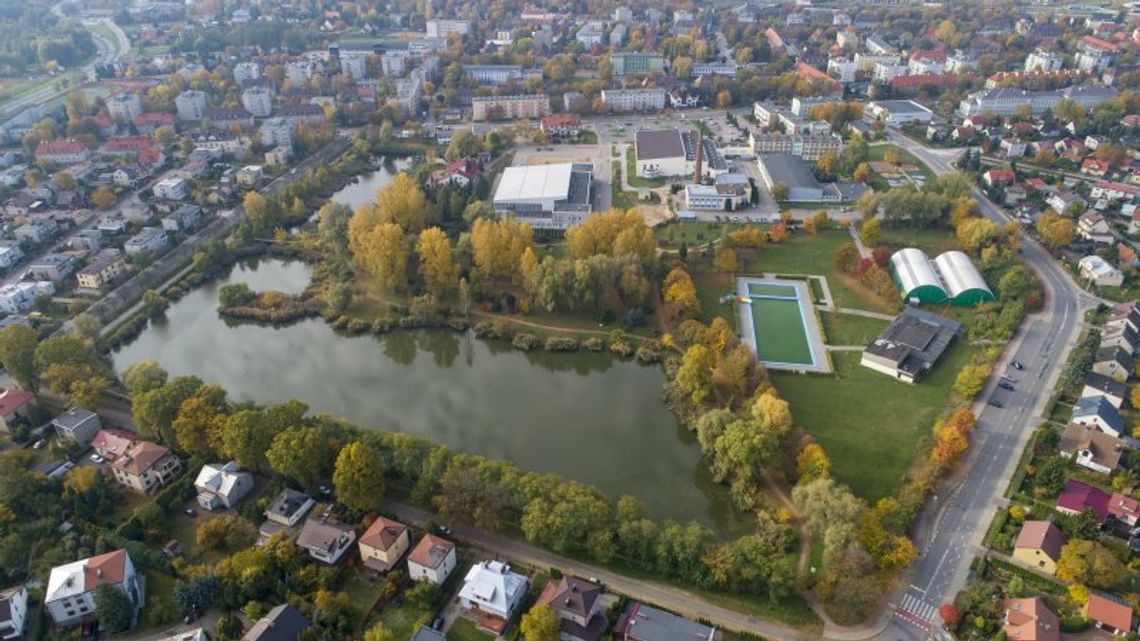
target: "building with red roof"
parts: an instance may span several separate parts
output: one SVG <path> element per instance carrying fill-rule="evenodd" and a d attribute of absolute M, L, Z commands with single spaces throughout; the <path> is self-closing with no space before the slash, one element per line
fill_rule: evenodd
<path fill-rule="evenodd" d="M 1010 169 L 998 169 L 987 170 L 983 175 L 983 179 L 986 184 L 991 187 L 998 185 L 1007 185 L 1016 182 L 1016 173 Z"/>
<path fill-rule="evenodd" d="M 0 392 L 0 432 L 10 434 L 14 422 L 27 416 L 35 402 L 35 396 L 30 392 L 14 388 L 10 388 Z"/>
<path fill-rule="evenodd" d="M 1094 158 L 1088 158 L 1083 161 L 1080 168 L 1080 172 L 1085 174 L 1102 177 L 1110 171 L 1110 166 L 1107 162 Z"/>
<path fill-rule="evenodd" d="M 1133 611 L 1131 605 L 1121 598 L 1114 595 L 1097 592 L 1090 592 L 1084 613 L 1086 618 L 1098 628 L 1109 632 L 1116 636 L 1123 636 L 1133 631 Z"/>
<path fill-rule="evenodd" d="M 147 441 L 137 441 L 130 444 L 119 458 L 110 465 L 114 479 L 126 487 L 140 493 L 149 494 L 157 490 L 171 481 L 182 471 L 182 462 L 169 448 Z"/>
<path fill-rule="evenodd" d="M 97 617 L 98 604 L 95 595 L 97 587 L 109 585 L 119 588 L 128 598 L 133 609 L 137 610 L 141 604 L 141 592 L 136 569 L 126 550 L 121 549 L 52 568 L 44 595 L 45 608 L 57 626 L 71 626 Z"/>
<path fill-rule="evenodd" d="M 62 164 L 68 164 L 84 162 L 89 159 L 90 153 L 85 143 L 76 139 L 59 139 L 50 141 L 42 141 L 38 144 L 34 153 L 37 162 L 52 162 Z"/>
<path fill-rule="evenodd" d="M 1092 35 L 1086 35 L 1079 41 L 1079 46 L 1083 48 L 1110 53 L 1119 53 L 1120 47 L 1113 43 Z"/>
<path fill-rule="evenodd" d="M 1110 495 L 1096 487 L 1070 478 L 1066 483 L 1055 505 L 1055 509 L 1059 512 L 1074 515 L 1079 515 L 1085 510 L 1092 510 L 1097 516 L 1098 522 L 1103 524 L 1109 513 L 1109 507 Z"/>
<path fill-rule="evenodd" d="M 1130 526 L 1136 526 L 1140 516 L 1140 501 L 1120 492 L 1114 492 L 1111 496 L 1108 505 L 1108 510 L 1117 520 Z"/>
<path fill-rule="evenodd" d="M 813 66 L 803 61 L 796 62 L 794 72 L 812 81 L 827 81 L 830 85 L 833 92 L 838 92 L 841 88 L 839 81 Z"/>
<path fill-rule="evenodd" d="M 543 133 L 553 138 L 574 137 L 578 135 L 581 125 L 581 119 L 579 115 L 574 113 L 560 113 L 546 116 L 540 120 L 540 128 Z"/>
<path fill-rule="evenodd" d="M 140 436 L 133 432 L 118 428 L 103 428 L 97 432 L 91 444 L 97 453 L 108 461 L 114 461 L 124 454 L 132 443 L 140 440 Z"/>

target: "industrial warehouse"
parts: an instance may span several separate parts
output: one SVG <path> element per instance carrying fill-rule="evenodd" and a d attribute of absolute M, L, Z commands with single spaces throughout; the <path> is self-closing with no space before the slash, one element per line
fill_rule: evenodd
<path fill-rule="evenodd" d="M 947 303 L 957 306 L 968 306 L 995 299 L 994 295 L 970 259 L 960 251 L 947 251 L 931 261 L 925 252 L 916 248 L 904 248 L 893 254 L 890 260 L 891 272 L 904 300 L 922 304 L 938 304 Z"/>

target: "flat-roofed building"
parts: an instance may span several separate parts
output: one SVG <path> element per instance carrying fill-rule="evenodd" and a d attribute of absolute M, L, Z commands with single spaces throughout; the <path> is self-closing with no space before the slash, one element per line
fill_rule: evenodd
<path fill-rule="evenodd" d="M 842 139 L 836 135 L 812 135 L 767 133 L 757 134 L 750 132 L 749 144 L 752 155 L 771 154 L 790 154 L 809 161 L 816 161 L 825 153 L 830 151 L 838 154 L 845 147 Z"/>
<path fill-rule="evenodd" d="M 551 113 L 549 96 L 545 94 L 535 94 L 533 95 L 489 96 L 472 98 L 472 117 L 474 121 L 502 120 L 535 119 L 541 118 Z"/>
<path fill-rule="evenodd" d="M 930 123 L 933 114 L 931 110 L 911 100 L 884 100 L 867 103 L 871 115 L 888 125 L 897 126 L 913 122 Z"/>
<path fill-rule="evenodd" d="M 630 89 L 602 90 L 601 96 L 604 107 L 607 111 L 621 113 L 643 111 L 658 111 L 663 110 L 666 102 L 666 93 L 664 89 L 658 88 L 649 88 L 645 89 Z"/>
<path fill-rule="evenodd" d="M 592 165 L 585 163 L 562 163 L 547 165 L 537 165 L 507 168 L 501 177 L 493 199 L 494 209 L 501 214 L 509 214 L 537 229 L 563 230 L 584 220 L 591 213 L 592 185 Z"/>
<path fill-rule="evenodd" d="M 865 348 L 861 361 L 861 365 L 890 376 L 906 383 L 915 383 L 936 364 L 954 339 L 961 334 L 962 328 L 960 323 L 933 313 L 907 307 L 884 331 Z"/>

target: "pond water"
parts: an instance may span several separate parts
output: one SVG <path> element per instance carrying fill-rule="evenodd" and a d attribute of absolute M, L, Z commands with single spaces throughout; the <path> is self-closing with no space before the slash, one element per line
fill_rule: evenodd
<path fill-rule="evenodd" d="M 397 174 L 411 165 L 410 159 L 394 157 L 381 157 L 379 167 L 373 171 L 363 174 L 334 194 L 329 200 L 346 205 L 353 209 L 364 203 L 374 201 L 376 192 L 385 185 Z"/>
<path fill-rule="evenodd" d="M 529 470 L 558 473 L 599 487 L 614 497 L 625 492 L 642 500 L 653 517 L 705 521 L 727 535 L 748 527 L 748 518 L 732 509 L 726 490 L 712 482 L 693 435 L 679 425 L 662 400 L 663 370 L 594 353 L 523 353 L 502 342 L 478 340 L 470 333 L 436 330 L 349 337 L 335 333 L 322 319 L 310 319 L 282 328 L 224 321 L 216 312 L 218 287 L 243 281 L 256 290 L 302 291 L 310 279 L 309 267 L 303 263 L 268 259 L 237 265 L 228 276 L 194 290 L 170 307 L 165 318 L 151 324 L 138 338 L 112 355 L 118 372 L 141 360 L 155 359 L 173 375 L 192 374 L 227 388 L 233 399 L 269 404 L 297 397 L 315 412 L 341 416 L 361 426 L 412 433 L 460 450 L 511 461 Z"/>

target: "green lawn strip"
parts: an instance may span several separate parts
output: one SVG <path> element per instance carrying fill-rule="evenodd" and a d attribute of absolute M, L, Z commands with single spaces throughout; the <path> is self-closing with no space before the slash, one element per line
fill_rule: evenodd
<path fill-rule="evenodd" d="M 800 304 L 798 300 L 787 300 L 755 298 L 751 302 L 753 327 L 760 360 L 777 363 L 811 364 L 813 361 L 804 321 L 800 313 Z"/>
<path fill-rule="evenodd" d="M 832 345 L 864 345 L 877 336 L 888 326 L 889 322 L 877 319 L 843 313 L 821 311 L 820 314 L 827 344 Z"/>
<path fill-rule="evenodd" d="M 448 630 L 446 636 L 451 641 L 490 641 L 495 638 L 491 634 L 478 630 L 475 624 L 470 620 L 463 618 L 457 618 Z"/>
<path fill-rule="evenodd" d="M 725 318 L 736 329 L 738 325 L 738 314 L 735 308 L 735 302 L 722 303 L 720 299 L 724 295 L 734 293 L 734 287 L 731 281 L 731 277 L 722 273 L 716 272 L 709 268 L 702 269 L 691 269 L 690 273 L 696 286 L 701 308 L 700 320 L 705 323 L 709 323 L 718 316 Z"/>
<path fill-rule="evenodd" d="M 669 247 L 676 248 L 684 241 L 691 249 L 696 245 L 702 244 L 712 240 L 720 239 L 723 228 L 732 226 L 719 223 L 694 222 L 676 223 L 658 226 L 653 231 L 656 238 L 660 241 L 664 241 Z"/>
<path fill-rule="evenodd" d="M 636 157 L 634 148 L 631 145 L 626 152 L 626 161 L 625 168 L 630 186 L 636 188 L 658 188 L 664 186 L 665 182 L 663 178 L 650 178 L 638 177 L 636 169 Z"/>
<path fill-rule="evenodd" d="M 881 145 L 872 145 L 868 146 L 868 161 L 883 161 L 887 150 L 892 149 L 898 152 L 899 157 L 904 165 L 908 164 L 915 165 L 924 176 L 926 178 L 927 184 L 931 184 L 935 179 L 933 172 L 920 160 L 908 151 L 896 145 L 890 144 L 885 144 Z"/>
<path fill-rule="evenodd" d="M 154 571 L 146 571 L 145 606 L 140 615 L 138 627 L 136 632 L 142 632 L 168 625 L 178 620 L 181 615 L 173 601 L 173 594 L 175 579 L 169 575 Z"/>
<path fill-rule="evenodd" d="M 884 228 L 880 234 L 881 244 L 894 248 L 915 247 L 926 252 L 931 259 L 946 251 L 960 249 L 952 231 L 942 229 L 926 229 L 901 227 L 899 228 Z"/>
<path fill-rule="evenodd" d="M 420 608 L 408 603 L 389 603 L 379 610 L 376 618 L 384 625 L 385 629 L 391 632 L 395 639 L 410 639 L 421 624 L 430 623 L 432 611 Z"/>
<path fill-rule="evenodd" d="M 637 198 L 636 194 L 626 192 L 622 189 L 621 178 L 621 165 L 614 163 L 613 170 L 611 188 L 611 207 L 621 209 L 629 209 L 637 206 Z"/>
<path fill-rule="evenodd" d="M 911 386 L 859 365 L 861 354 L 857 352 L 833 352 L 831 356 L 836 372 L 835 377 L 807 376 L 776 372 L 770 374 L 782 397 L 790 403 L 797 424 L 817 438 L 831 456 L 833 471 L 837 479 L 850 485 L 855 492 L 870 501 L 892 494 L 898 489 L 917 452 L 918 444 L 929 434 L 935 420 L 947 409 L 953 382 L 959 370 L 968 362 L 973 350 L 962 341 L 957 341 L 924 381 Z"/>

